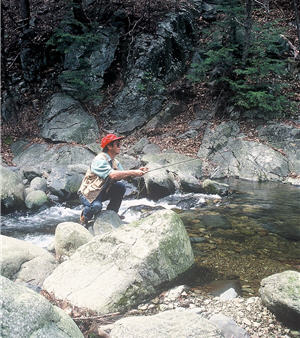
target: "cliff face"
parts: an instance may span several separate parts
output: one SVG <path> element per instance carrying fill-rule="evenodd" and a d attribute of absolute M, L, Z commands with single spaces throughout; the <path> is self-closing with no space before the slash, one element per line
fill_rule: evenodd
<path fill-rule="evenodd" d="M 153 1 L 143 4 L 130 0 L 122 2 L 122 6 L 116 1 L 102 1 L 100 7 L 98 1 L 77 1 L 77 7 L 67 7 L 64 1 L 30 1 L 29 11 L 23 12 L 8 1 L 3 1 L 2 52 L 2 121 L 3 158 L 9 162 L 9 145 L 15 137 L 35 137 L 40 141 L 65 142 L 67 138 L 59 132 L 69 128 L 68 114 L 76 112 L 76 118 L 86 120 L 93 118 L 98 127 L 100 135 L 108 130 L 132 136 L 132 140 L 142 134 L 163 147 L 171 147 L 188 154 L 196 155 L 208 120 L 219 123 L 220 117 L 215 116 L 216 97 L 212 96 L 209 86 L 202 82 L 194 83 L 188 80 L 186 76 L 190 69 L 190 65 L 201 60 L 200 49 L 208 43 L 203 40 L 203 30 L 211 26 L 222 17 L 217 6 L 217 1 Z M 292 7 L 283 1 L 281 9 L 271 8 L 268 15 L 263 15 L 263 10 L 256 8 L 255 15 L 262 21 L 272 20 L 279 15 L 285 17 L 285 25 L 289 28 L 286 36 L 290 42 L 296 41 L 294 26 L 287 26 L 294 20 Z M 291 87 L 296 96 L 298 90 L 299 62 L 295 61 L 290 67 L 295 77 Z M 84 136 L 68 138 L 67 142 L 86 143 Z M 226 115 L 231 119 L 238 119 L 234 112 Z M 56 97 L 64 97 L 63 101 L 57 102 Z M 61 103 L 73 101 L 67 106 Z M 20 17 L 24 25 L 18 24 Z M 249 125 L 244 124 L 245 128 L 249 130 Z"/>

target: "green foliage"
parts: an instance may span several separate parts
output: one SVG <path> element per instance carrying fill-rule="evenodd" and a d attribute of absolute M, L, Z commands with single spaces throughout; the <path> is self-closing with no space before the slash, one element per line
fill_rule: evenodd
<path fill-rule="evenodd" d="M 145 94 L 150 96 L 164 90 L 164 86 L 158 81 L 150 71 L 146 71 L 141 81 L 137 86 L 139 91 Z"/>
<path fill-rule="evenodd" d="M 243 59 L 244 48 L 246 48 L 244 43 L 246 34 L 245 25 L 244 10 L 238 1 L 233 1 L 236 3 L 234 7 L 223 5 L 222 10 L 225 15 L 224 20 L 216 25 L 213 33 L 215 37 L 207 45 L 207 49 L 201 52 L 201 62 L 192 63 L 191 67 L 191 71 L 188 77 L 191 81 L 208 81 L 213 89 L 215 95 L 226 100 L 228 106 L 234 106 L 244 116 L 258 117 L 266 119 L 283 116 L 292 110 L 292 106 L 287 97 L 281 94 L 284 85 L 283 80 L 287 67 L 286 62 L 280 59 L 284 51 L 284 47 L 277 31 L 272 25 L 257 25 L 253 24 L 246 59 Z"/>

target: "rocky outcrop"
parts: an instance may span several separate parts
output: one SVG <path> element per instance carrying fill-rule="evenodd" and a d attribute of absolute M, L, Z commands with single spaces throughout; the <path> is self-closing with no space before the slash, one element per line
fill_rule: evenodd
<path fill-rule="evenodd" d="M 184 73 L 187 61 L 191 52 L 191 49 L 196 31 L 196 22 L 199 13 L 195 7 L 195 12 L 189 11 L 183 11 L 176 13 L 169 13 L 165 20 L 159 23 L 156 33 L 156 38 L 149 34 L 142 34 L 137 36 L 131 48 L 129 62 L 127 66 L 128 71 L 126 77 L 126 83 L 122 91 L 115 97 L 114 102 L 101 113 L 103 117 L 110 116 L 110 121 L 106 120 L 107 128 L 116 130 L 119 133 L 123 133 L 127 134 L 139 127 L 143 126 L 149 119 L 159 113 L 162 109 L 166 98 L 164 94 L 166 85 L 177 78 Z"/>
<path fill-rule="evenodd" d="M 87 308 L 100 313 L 106 313 L 128 309 L 141 302 L 152 294 L 157 292 L 160 285 L 173 279 L 188 269 L 194 263 L 194 257 L 188 236 L 180 218 L 173 211 L 158 211 L 158 212 L 142 220 L 134 222 L 119 229 L 96 237 L 88 243 L 82 246 L 71 256 L 69 260 L 61 264 L 44 282 L 43 288 L 58 299 L 64 299 L 74 305 Z"/>
<path fill-rule="evenodd" d="M 17 172 L 14 172 L 10 169 L 6 167 L 0 166 L 0 172 L 1 194 L 1 208 L 3 213 L 9 212 L 18 208 L 24 208 L 24 193 L 25 187 L 23 184 L 21 175 Z"/>
<path fill-rule="evenodd" d="M 70 317 L 61 309 L 50 304 L 48 300 L 31 290 L 25 287 L 12 282 L 4 277 L 0 276 L 1 289 L 0 287 L 2 304 L 1 308 L 2 314 L 1 331 L 0 333 L 1 337 L 9 338 L 20 337 L 20 338 L 35 337 L 79 338 L 84 337 L 79 329 Z"/>
<path fill-rule="evenodd" d="M 285 181 L 287 178 L 297 166 L 297 161 L 291 160 L 291 157 L 286 156 L 281 149 L 259 142 L 247 140 L 245 135 L 240 132 L 239 125 L 235 122 L 231 121 L 229 122 L 224 122 L 213 129 L 211 125 L 207 127 L 202 144 L 198 152 L 198 157 L 202 159 L 205 164 L 203 170 L 210 172 L 212 178 L 236 177 L 253 181 Z M 292 141 L 286 147 L 294 147 Z"/>
<path fill-rule="evenodd" d="M 99 131 L 96 120 L 83 109 L 82 105 L 71 97 L 61 93 L 58 93 L 53 95 L 48 104 L 40 121 L 41 136 L 46 139 L 57 142 L 75 142 L 81 144 L 88 144 L 96 141 L 99 136 Z"/>
<path fill-rule="evenodd" d="M 199 180 L 202 175 L 202 164 L 201 160 L 191 158 L 187 156 L 172 152 L 168 153 L 161 153 L 147 154 L 142 157 L 142 162 L 149 168 L 150 172 L 145 175 L 144 178 L 147 194 L 150 198 L 155 200 L 174 193 L 176 189 L 185 192 L 202 192 L 202 186 Z"/>
<path fill-rule="evenodd" d="M 57 225 L 55 232 L 55 248 L 56 256 L 59 261 L 62 261 L 69 257 L 81 246 L 89 242 L 92 238 L 92 236 L 86 228 L 77 223 L 71 222 L 64 222 Z"/>
<path fill-rule="evenodd" d="M 54 258 L 48 251 L 28 242 L 1 235 L 2 253 L 0 257 L 1 267 L 1 275 L 15 281 L 29 283 L 35 286 L 41 286 L 47 276 L 49 276 L 56 266 L 56 263 Z"/>
<path fill-rule="evenodd" d="M 82 146 L 66 145 L 58 145 L 38 144 L 38 143 L 29 145 L 29 142 L 21 141 L 12 145 L 12 151 L 14 155 L 14 162 L 21 170 L 26 178 L 31 180 L 37 176 L 42 176 L 46 173 L 47 174 L 57 167 L 64 167 L 66 173 L 76 165 L 89 165 L 94 157 L 94 153 Z"/>
<path fill-rule="evenodd" d="M 299 329 L 300 329 L 300 273 L 296 271 L 286 271 L 281 273 L 275 274 L 263 279 L 259 291 L 263 304 L 281 320 Z"/>
<path fill-rule="evenodd" d="M 197 337 L 201 338 L 214 337 L 224 337 L 220 330 L 216 326 L 206 319 L 202 318 L 198 312 L 197 314 L 197 309 L 189 309 L 185 310 L 175 310 L 163 312 L 153 316 L 144 316 L 123 318 L 115 323 L 109 337 L 115 338 L 132 337 L 140 338 L 161 337 Z"/>

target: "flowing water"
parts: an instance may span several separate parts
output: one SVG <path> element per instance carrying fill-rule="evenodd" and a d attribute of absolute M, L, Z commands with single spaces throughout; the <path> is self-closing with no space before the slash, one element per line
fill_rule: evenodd
<path fill-rule="evenodd" d="M 172 209 L 177 212 L 182 219 L 190 236 L 196 260 L 195 266 L 184 276 L 182 281 L 195 289 L 199 288 L 211 291 L 215 286 L 213 281 L 227 283 L 233 282 L 239 285 L 243 296 L 256 295 L 261 279 L 271 274 L 287 270 L 300 270 L 300 187 L 273 183 L 259 183 L 237 180 L 227 180 L 233 193 L 226 197 L 221 198 L 216 195 L 190 194 L 183 195 L 177 194 L 156 202 L 144 199 L 134 200 L 124 200 L 120 211 L 125 217 L 125 222 L 130 222 L 149 212 L 162 207 Z M 58 223 L 68 221 L 78 222 L 81 209 L 80 205 L 69 207 L 65 205 L 59 205 L 33 213 L 14 213 L 9 215 L 1 216 L 2 234 L 25 240 L 46 248 L 53 240 L 55 229 Z"/>

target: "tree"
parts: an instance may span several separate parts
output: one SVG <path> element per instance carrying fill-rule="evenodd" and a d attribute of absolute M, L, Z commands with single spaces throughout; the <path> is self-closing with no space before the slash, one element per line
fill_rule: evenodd
<path fill-rule="evenodd" d="M 300 5 L 299 0 L 294 0 L 293 2 L 294 6 L 296 22 L 297 31 L 298 41 L 298 50 L 300 50 L 300 22 L 299 9 Z"/>
<path fill-rule="evenodd" d="M 281 58 L 282 52 L 282 45 L 279 34 L 272 25 L 262 26 L 253 22 L 252 14 L 253 0 L 246 0 L 245 7 L 237 0 L 224 2 L 220 8 L 225 18 L 208 33 L 214 36 L 201 53 L 203 62 L 192 64 L 192 71 L 188 78 L 194 81 L 204 80 L 208 81 L 214 96 L 218 97 L 217 112 L 227 115 L 229 105 L 243 117 L 255 117 L 267 119 L 285 115 L 289 111 L 290 101 L 281 93 L 283 88 L 282 77 L 286 72 L 286 62 Z"/>

